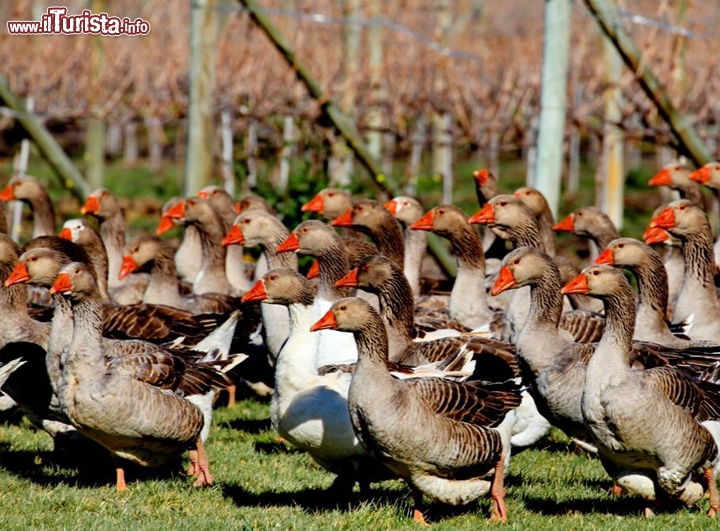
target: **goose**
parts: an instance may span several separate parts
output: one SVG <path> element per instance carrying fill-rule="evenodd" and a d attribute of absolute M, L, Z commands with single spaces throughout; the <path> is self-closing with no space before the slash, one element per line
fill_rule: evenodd
<path fill-rule="evenodd" d="M 228 280 L 225 269 L 226 257 L 226 249 L 221 243 L 227 231 L 223 219 L 217 211 L 208 200 L 198 197 L 192 197 L 178 203 L 164 214 L 164 217 L 181 221 L 186 225 L 194 225 L 200 235 L 202 254 L 201 268 L 193 282 L 193 292 L 198 295 L 203 295 L 207 293 L 217 293 L 225 295 L 240 295 Z"/>
<path fill-rule="evenodd" d="M 177 225 L 185 226 L 182 240 L 175 254 L 176 269 L 179 276 L 182 281 L 192 283 L 195 279 L 199 271 L 202 258 L 202 253 L 200 237 L 198 230 L 194 225 L 184 225 L 181 220 L 164 215 L 185 199 L 178 197 L 173 197 L 166 202 L 162 209 L 162 216 L 160 221 L 156 230 L 156 235 L 161 235 Z"/>
<path fill-rule="evenodd" d="M 690 173 L 687 177 L 691 180 L 709 188 L 715 197 L 716 201 L 720 202 L 720 163 L 713 161 Z M 720 233 L 715 241 L 714 250 L 716 269 L 720 270 Z"/>
<path fill-rule="evenodd" d="M 123 251 L 126 241 L 126 229 L 124 215 L 119 201 L 111 191 L 106 188 L 100 188 L 93 191 L 88 197 L 81 210 L 81 215 L 90 215 L 98 219 L 100 231 L 107 255 L 108 269 L 108 290 L 113 300 L 119 304 L 134 304 L 140 302 L 145 289 L 149 280 L 146 276 L 136 276 L 127 278 L 121 281 L 118 277 L 122 262 Z"/>
<path fill-rule="evenodd" d="M 188 311 L 195 315 L 206 313 L 228 313 L 238 306 L 239 301 L 230 296 L 215 294 L 196 295 L 192 294 L 181 295 L 180 283 L 176 271 L 174 257 L 174 249 L 168 244 L 157 236 L 145 234 L 140 234 L 131 240 L 126 246 L 122 267 L 118 276 L 123 278 L 132 273 L 143 268 L 150 268 L 150 281 L 146 289 L 142 300 L 143 304 L 153 305 L 162 304 Z"/>
<path fill-rule="evenodd" d="M 271 423 L 281 437 L 309 453 L 312 458 L 324 468 L 338 476 L 331 489 L 351 490 L 356 480 L 363 484 L 392 477 L 388 470 L 367 452 L 354 433 L 347 403 L 351 375 L 346 372 L 318 373 L 319 335 L 310 332 L 310 327 L 321 315 L 311 282 L 289 267 L 270 270 L 243 298 L 243 302 L 260 301 L 264 304 L 286 307 L 290 316 L 289 336 L 276 360 L 275 383 L 270 410 Z"/>
<path fill-rule="evenodd" d="M 423 216 L 423 208 L 417 200 L 408 196 L 397 196 L 383 205 L 404 227 L 403 233 L 404 247 L 404 273 L 408 280 L 415 298 L 420 296 L 420 279 L 423 259 L 426 255 L 427 240 L 425 234 L 420 231 L 412 230 L 411 226 Z"/>
<path fill-rule="evenodd" d="M 335 302 L 329 311 L 310 328 L 314 331 L 332 329 L 353 333 L 359 351 L 359 359 L 352 377 L 348 397 L 351 418 L 356 434 L 370 453 L 408 483 L 413 492 L 414 505 L 413 518 L 420 523 L 426 523 L 421 508 L 423 495 L 446 504 L 465 505 L 489 492 L 491 496 L 491 521 L 507 521 L 503 476 L 509 460 L 509 430 L 505 420 L 510 412 L 520 404 L 520 395 L 514 384 L 489 386 L 481 382 L 461 383 L 439 378 L 395 380 L 387 369 L 388 344 L 386 331 L 380 316 L 367 302 L 357 298 L 346 298 Z M 450 447 L 458 449 L 452 453 L 446 450 Z"/>
<path fill-rule="evenodd" d="M 699 340 L 717 341 L 720 336 L 720 304 L 714 290 L 714 281 L 713 240 L 709 222 L 703 210 L 693 204 L 688 200 L 679 200 L 671 203 L 657 216 L 652 219 L 650 224 L 651 228 L 662 228 L 680 240 L 685 264 L 685 272 L 682 286 L 679 292 L 673 315 L 673 321 L 682 321 L 693 315 L 693 326 L 688 332 L 690 339 Z"/>
<path fill-rule="evenodd" d="M 67 297 L 72 307 L 73 335 L 62 370 L 63 374 L 58 391 L 61 405 L 79 431 L 105 447 L 116 460 L 116 487 L 119 492 L 127 488 L 121 458 L 149 468 L 161 465 L 190 449 L 191 472 L 196 478 L 195 487 L 213 484 L 203 443 L 209 431 L 212 396 L 216 390 L 226 388 L 228 383 L 224 375 L 209 364 L 195 365 L 191 379 L 183 376 L 190 368 L 181 359 L 168 353 L 172 361 L 167 360 L 158 352 L 135 356 L 105 357 L 101 335 L 102 321 L 102 304 L 95 281 L 87 266 L 78 262 L 71 262 L 62 268 L 50 291 Z"/>
<path fill-rule="evenodd" d="M 669 293 L 668 298 L 668 310 L 671 315 L 677 301 L 678 296 L 684 280 L 685 270 L 685 266 L 681 246 L 681 241 L 663 229 L 658 227 L 648 227 L 643 234 L 643 240 L 648 245 L 663 244 L 664 251 L 663 258 L 663 264 L 667 272 Z M 661 205 L 653 211 L 651 219 L 657 217 L 666 207 L 666 205 Z"/>
<path fill-rule="evenodd" d="M 696 206 L 704 210 L 705 208 L 705 201 L 699 184 L 690 178 L 691 168 L 683 163 L 673 162 L 668 164 L 664 167 L 647 182 L 651 186 L 666 186 L 678 192 L 681 199 L 686 199 Z"/>
<path fill-rule="evenodd" d="M 413 303 L 412 294 L 402 272 L 392 261 L 382 256 L 370 256 L 360 261 L 355 269 L 338 281 L 337 285 L 360 288 L 377 294 L 380 302 L 380 312 L 388 334 L 388 359 L 393 362 L 412 365 L 426 364 L 452 358 L 465 352 L 471 352 L 478 372 L 485 381 L 502 382 L 514 379 L 520 382 L 520 374 L 516 369 L 516 362 L 513 345 L 474 335 L 460 335 L 454 330 L 440 330 L 449 336 L 444 338 L 437 333 L 419 340 L 419 333 L 413 322 Z M 545 435 L 549 427 L 548 421 L 539 414 L 531 397 L 524 392 L 522 404 L 513 412 L 515 420 L 512 424 L 510 441 L 513 448 L 525 448 L 535 443 Z"/>
<path fill-rule="evenodd" d="M 591 206 L 581 208 L 570 214 L 553 227 L 554 230 L 560 232 L 571 232 L 578 236 L 591 239 L 594 244 L 598 254 L 604 250 L 610 242 L 620 237 L 620 235 L 611 219 L 597 207 Z"/>
<path fill-rule="evenodd" d="M 432 209 L 410 227 L 414 230 L 430 231 L 449 240 L 458 263 L 458 271 L 450 297 L 448 312 L 451 318 L 472 329 L 491 324 L 494 316 L 487 303 L 485 288 L 485 265 L 481 239 L 476 230 L 468 224 L 468 218 L 461 209 L 452 205 L 442 205 Z"/>
<path fill-rule="evenodd" d="M 537 221 L 530 208 L 517 196 L 501 194 L 493 198 L 478 212 L 469 219 L 469 223 L 487 224 L 499 237 L 513 242 L 516 248 L 527 246 L 543 250 L 543 244 Z M 602 316 L 588 310 L 576 311 L 562 313 L 560 327 L 569 334 L 568 338 L 577 341 L 593 341 L 600 337 L 604 323 Z M 505 323 L 502 339 L 506 340 L 515 338 L 522 328 L 530 305 L 530 295 L 529 288 L 522 288 L 514 291 L 507 307 Z M 582 302 L 575 302 L 582 308 Z"/>
<path fill-rule="evenodd" d="M 481 168 L 473 172 L 473 179 L 479 208 L 483 208 L 488 201 L 500 193 L 497 179 L 494 174 L 485 168 Z M 495 233 L 491 230 L 483 229 L 483 248 L 485 252 L 486 258 L 501 258 L 507 253 L 504 240 L 496 237 Z"/>
<path fill-rule="evenodd" d="M 236 291 L 243 293 L 250 289 L 254 283 L 251 279 L 253 275 L 252 270 L 252 264 L 245 261 L 243 250 L 241 247 L 229 247 L 226 252 L 226 262 L 225 267 L 227 279 Z M 237 214 L 234 206 L 232 197 L 221 187 L 215 185 L 211 185 L 200 190 L 197 194 L 198 197 L 208 200 L 217 211 L 223 219 L 225 228 L 232 226 Z"/>
<path fill-rule="evenodd" d="M 279 253 L 275 250 L 289 237 L 289 231 L 275 215 L 258 208 L 244 210 L 235 220 L 230 230 L 221 242 L 223 246 L 241 245 L 250 247 L 260 246 L 266 269 L 288 268 L 294 270 L 298 268 L 296 253 Z M 264 304 L 260 306 L 262 318 L 264 339 L 272 359 L 276 359 L 289 334 L 289 316 L 287 308 L 282 305 Z"/>
<path fill-rule="evenodd" d="M 319 192 L 309 201 L 303 204 L 301 208 L 302 212 L 311 212 L 323 215 L 326 219 L 331 220 L 335 219 L 340 216 L 353 206 L 352 196 L 347 191 L 336 188 L 325 188 Z"/>
<path fill-rule="evenodd" d="M 525 203 L 530 209 L 537 219 L 541 237 L 544 245 L 544 250 L 551 256 L 556 256 L 556 237 L 553 228 L 555 225 L 554 217 L 545 197 L 539 190 L 529 187 L 521 187 L 512 193 Z"/>
<path fill-rule="evenodd" d="M 594 262 L 595 265 L 605 265 L 625 268 L 632 271 L 637 280 L 639 297 L 637 306 L 634 339 L 644 341 L 650 341 L 677 348 L 691 348 L 695 346 L 708 346 L 703 342 L 697 342 L 681 338 L 671 332 L 668 321 L 668 281 L 667 272 L 659 255 L 646 244 L 631 238 L 619 238 L 612 241 Z M 653 234 L 648 234 L 650 241 L 655 241 Z"/>
<path fill-rule="evenodd" d="M 379 253 L 391 259 L 402 268 L 404 268 L 404 246 L 401 226 L 394 216 L 384 208 L 383 204 L 373 200 L 364 199 L 357 202 L 352 208 L 348 208 L 343 214 L 332 221 L 332 227 L 346 227 L 369 235 L 377 247 Z"/>
<path fill-rule="evenodd" d="M 65 222 L 61 231 L 58 235 L 59 237 L 73 242 L 77 244 L 85 250 L 93 266 L 95 275 L 100 293 L 104 301 L 109 302 L 111 298 L 108 291 L 108 257 L 100 234 L 83 219 L 70 219 Z"/>
<path fill-rule="evenodd" d="M 710 516 L 715 516 L 720 506 L 716 482 L 715 466 L 718 461 L 718 448 L 711 431 L 702 424 L 720 419 L 720 394 L 716 385 L 695 382 L 684 373 L 673 368 L 661 367 L 643 370 L 633 369 L 630 362 L 635 309 L 631 287 L 621 271 L 605 265 L 595 265 L 587 268 L 563 288 L 563 292 L 581 292 L 600 298 L 604 303 L 607 321 L 605 332 L 588 364 L 581 404 L 583 417 L 597 447 L 600 459 L 615 482 L 630 492 L 651 501 L 666 497 L 691 506 L 707 489 L 710 495 Z M 698 482 L 698 474 L 703 477 L 706 487 Z M 647 404 L 653 404 L 652 413 L 648 414 Z"/>
<path fill-rule="evenodd" d="M 252 208 L 257 208 L 263 210 L 272 215 L 277 215 L 277 213 L 273 207 L 268 203 L 268 201 L 261 197 L 256 195 L 249 194 L 240 199 L 235 205 L 235 210 L 238 215 Z"/>
<path fill-rule="evenodd" d="M 0 194 L 0 201 L 6 202 L 17 200 L 27 203 L 33 213 L 33 228 L 32 237 L 52 235 L 55 233 L 55 214 L 53 205 L 45 187 L 38 179 L 30 176 L 16 176 L 11 179 Z M 7 221 L 3 219 L 4 228 L 0 231 L 7 234 Z M 4 208 L 2 214 L 4 219 Z"/>
<path fill-rule="evenodd" d="M 314 256 L 318 261 L 320 268 L 320 276 L 319 289 L 317 296 L 321 311 L 326 311 L 334 301 L 347 296 L 347 288 L 339 287 L 335 285 L 338 280 L 349 272 L 349 262 L 343 241 L 340 237 L 332 228 L 317 220 L 307 220 L 298 225 L 289 235 L 287 239 L 276 249 L 276 253 L 292 252 Z M 318 358 L 318 366 L 354 362 L 357 358 L 355 343 L 351 335 L 332 331 L 321 336 Z"/>

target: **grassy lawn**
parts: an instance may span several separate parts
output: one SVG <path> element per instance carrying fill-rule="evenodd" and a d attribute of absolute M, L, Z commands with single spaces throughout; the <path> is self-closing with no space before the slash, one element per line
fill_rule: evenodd
<path fill-rule="evenodd" d="M 168 472 L 138 479 L 138 472 L 128 472 L 129 489 L 121 494 L 114 490 L 114 471 L 109 461 L 77 464 L 53 455 L 50 437 L 34 430 L 26 423 L 0 425 L 0 489 L 5 508 L 0 513 L 0 529 L 258 529 L 403 529 L 416 527 L 410 517 L 412 501 L 407 488 L 399 480 L 373 485 L 368 497 L 356 491 L 352 500 L 336 500 L 328 489 L 334 479 L 305 454 L 278 440 L 268 423 L 268 404 L 244 399 L 233 409 L 221 408 L 216 411 L 215 426 L 207 447 L 216 484 L 208 489 L 193 489 L 190 480 L 177 473 Z M 509 520 L 506 529 L 615 529 L 626 531 L 645 529 L 706 529 L 715 524 L 705 516 L 708 500 L 702 500 L 697 508 L 679 510 L 647 520 L 640 516 L 642 503 L 627 497 L 614 498 L 609 494 L 610 482 L 596 460 L 575 449 L 561 433 L 555 431 L 536 448 L 514 456 L 506 479 Z M 438 505 L 426 505 L 426 516 L 436 529 L 481 529 L 498 527 L 487 521 L 489 502 L 483 499 L 462 510 Z"/>

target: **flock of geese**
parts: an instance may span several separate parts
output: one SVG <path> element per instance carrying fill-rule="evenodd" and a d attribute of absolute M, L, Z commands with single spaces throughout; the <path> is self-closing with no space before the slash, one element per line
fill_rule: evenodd
<path fill-rule="evenodd" d="M 422 498 L 462 506 L 489 494 L 492 521 L 507 521 L 504 480 L 513 453 L 535 444 L 554 425 L 599 459 L 613 481 L 613 493 L 640 497 L 647 517 L 660 507 L 692 504 L 709 495 L 709 517 L 720 511 L 716 477 L 720 462 L 720 304 L 714 283 L 720 262 L 720 239 L 714 242 L 701 184 L 720 196 L 720 162 L 693 171 L 680 163 L 667 166 L 648 183 L 677 190 L 682 198 L 657 209 L 642 241 L 621 237 L 610 219 L 597 208 L 585 206 L 556 224 L 544 196 L 532 187 L 501 195 L 495 176 L 483 169 L 473 173 L 480 210 L 470 217 L 454 205 L 440 205 L 424 213 L 419 201 L 402 195 L 386 203 L 353 198 L 345 191 L 327 187 L 301 208 L 331 221 L 308 220 L 289 231 L 264 199 L 251 195 L 236 203 L 221 187 L 209 186 L 194 196 L 167 202 L 155 235 L 142 234 L 128 240 L 121 203 L 107 188 L 94 191 L 80 210 L 85 217 L 67 221 L 56 237 L 53 206 L 42 184 L 31 177 L 14 177 L 0 195 L 2 201 L 21 200 L 33 210 L 33 239 L 21 249 L 8 237 L 0 234 L 0 307 L 6 324 L 0 331 L 0 383 L 9 400 L 60 445 L 101 447 L 116 461 L 116 489 L 126 489 L 126 462 L 154 468 L 188 452 L 194 486 L 210 485 L 213 480 L 206 452 L 216 394 L 232 388 L 251 359 L 259 357 L 274 373 L 269 387 L 261 382 L 249 384 L 272 393 L 271 423 L 282 438 L 307 452 L 319 465 L 337 476 L 332 490 L 341 495 L 391 477 L 404 479 L 414 495 L 414 520 L 423 524 Z M 450 289 L 425 276 L 427 231 L 447 239 L 457 260 L 457 275 Z M 571 232 L 594 243 L 597 259 L 580 272 L 574 259 L 557 253 L 555 231 Z M 184 228 L 179 248 L 158 236 L 177 225 Z M 298 272 L 298 253 L 315 258 L 307 277 Z M 257 262 L 246 259 L 244 247 L 260 248 Z M 625 268 L 636 278 L 637 295 L 624 275 Z"/>

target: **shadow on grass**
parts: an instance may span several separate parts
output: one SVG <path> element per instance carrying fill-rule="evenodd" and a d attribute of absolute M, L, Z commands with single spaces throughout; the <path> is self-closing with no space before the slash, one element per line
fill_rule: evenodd
<path fill-rule="evenodd" d="M 306 453 L 299 448 L 279 440 L 277 441 L 257 441 L 254 446 L 256 452 L 267 454 L 289 454 Z"/>
<path fill-rule="evenodd" d="M 272 429 L 271 421 L 268 417 L 264 419 L 237 419 L 219 424 L 219 427 L 232 429 L 242 431 L 251 434 L 257 434 Z"/>
<path fill-rule="evenodd" d="M 389 504 L 402 505 L 403 501 L 409 496 L 409 491 L 383 488 L 373 488 L 363 493 L 357 492 L 347 495 L 339 495 L 330 489 L 308 488 L 296 491 L 255 493 L 249 491 L 238 485 L 228 485 L 223 488 L 224 495 L 229 498 L 239 507 L 299 507 L 308 513 L 323 512 L 340 510 L 348 511 L 365 502 L 374 502 L 382 504 Z"/>
<path fill-rule="evenodd" d="M 24 451 L 10 450 L 7 444 L 0 444 L 0 467 L 17 476 L 42 486 L 51 486 L 59 484 L 77 488 L 94 488 L 116 485 L 115 465 L 108 452 L 101 449 L 91 448 L 75 449 L 71 451 Z M 164 466 L 150 469 L 125 462 L 124 467 L 128 484 L 137 481 L 159 479 L 166 479 L 185 476 L 180 457 Z"/>

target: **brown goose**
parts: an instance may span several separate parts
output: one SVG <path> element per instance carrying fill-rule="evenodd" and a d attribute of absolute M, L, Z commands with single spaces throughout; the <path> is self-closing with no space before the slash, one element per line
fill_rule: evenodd
<path fill-rule="evenodd" d="M 427 240 L 425 235 L 422 231 L 411 230 L 411 226 L 423 216 L 423 208 L 417 200 L 408 196 L 398 196 L 383 205 L 394 217 L 400 221 L 404 228 L 403 232 L 404 244 L 404 272 L 409 282 L 415 297 L 420 296 L 420 279 L 423 259 L 426 255 Z"/>
<path fill-rule="evenodd" d="M 101 335 L 102 321 L 102 303 L 93 277 L 86 265 L 73 261 L 61 270 L 50 292 L 63 294 L 71 300 L 73 319 L 73 336 L 65 362 L 58 392 L 62 407 L 80 431 L 103 446 L 117 459 L 124 459 L 146 467 L 160 466 L 186 450 L 191 450 L 191 474 L 197 477 L 194 486 L 204 486 L 212 483 L 208 460 L 204 450 L 203 440 L 209 427 L 212 395 L 217 390 L 228 386 L 225 376 L 210 365 L 190 367 L 176 356 L 155 352 L 151 354 L 106 358 Z M 118 460 L 116 466 L 118 492 L 127 488 L 122 463 Z M 193 370 L 192 377 L 185 377 Z"/>
<path fill-rule="evenodd" d="M 377 247 L 380 254 L 386 256 L 395 262 L 399 267 L 404 268 L 404 245 L 401 226 L 394 216 L 384 208 L 383 204 L 376 201 L 364 199 L 359 201 L 351 208 L 345 211 L 343 215 L 333 220 L 332 225 L 336 227 L 346 227 L 369 235 Z"/>
<path fill-rule="evenodd" d="M 229 313 L 239 305 L 239 300 L 229 296 L 217 294 L 193 295 L 181 295 L 180 284 L 176 271 L 173 248 L 157 236 L 141 234 L 131 240 L 126 246 L 126 253 L 123 258 L 123 265 L 120 271 L 120 276 L 124 277 L 140 269 L 149 269 L 150 275 L 150 281 L 144 294 L 142 303 L 152 305 L 161 304 L 189 311 L 193 314 L 212 313 Z"/>
<path fill-rule="evenodd" d="M 226 262 L 225 267 L 227 279 L 236 291 L 243 293 L 250 289 L 253 285 L 252 276 L 252 264 L 245 261 L 244 255 L 242 247 L 231 247 L 226 250 Z M 224 229 L 231 227 L 237 215 L 232 198 L 223 188 L 215 185 L 211 185 L 204 188 L 198 192 L 197 196 L 208 200 L 224 220 Z"/>
<path fill-rule="evenodd" d="M 270 410 L 272 425 L 284 439 L 306 451 L 324 468 L 338 475 L 332 489 L 351 490 L 356 480 L 362 484 L 392 477 L 389 471 L 368 453 L 354 433 L 348 408 L 347 398 L 351 375 L 346 372 L 320 373 L 317 368 L 321 334 L 314 334 L 309 330 L 321 314 L 315 302 L 314 289 L 308 280 L 292 269 L 279 268 L 270 270 L 243 298 L 243 302 L 262 301 L 264 306 L 279 306 L 287 309 L 290 315 L 289 335 L 277 358 L 274 388 Z"/>
<path fill-rule="evenodd" d="M 691 180 L 706 186 L 712 191 L 716 201 L 720 202 L 720 163 L 716 162 L 710 162 L 697 170 L 690 173 L 687 177 Z M 720 233 L 715 241 L 714 250 L 716 269 L 720 270 Z"/>
<path fill-rule="evenodd" d="M 554 230 L 560 232 L 571 232 L 578 236 L 591 239 L 594 243 L 598 253 L 602 252 L 612 240 L 619 239 L 620 235 L 611 219 L 596 207 L 592 206 L 588 206 L 579 209 L 569 215 L 553 227 Z"/>
<path fill-rule="evenodd" d="M 606 265 L 626 268 L 633 272 L 637 280 L 639 292 L 635 327 L 634 339 L 644 341 L 650 341 L 677 348 L 690 348 L 694 346 L 707 346 L 700 342 L 695 342 L 675 336 L 670 330 L 668 320 L 668 283 L 667 272 L 659 255 L 649 246 L 631 238 L 620 238 L 612 241 L 595 261 L 595 265 Z"/>
<path fill-rule="evenodd" d="M 487 224 L 499 237 L 513 242 L 516 248 L 526 246 L 544 250 L 537 221 L 529 207 L 517 197 L 512 195 L 498 195 L 492 199 L 477 213 L 469 219 L 469 223 Z M 577 341 L 593 341 L 600 337 L 604 321 L 602 317 L 591 311 L 563 312 L 559 326 L 570 335 L 569 339 Z M 518 289 L 513 295 L 506 311 L 506 327 L 502 334 L 504 339 L 516 337 L 522 328 L 530 303 L 529 289 Z M 576 301 L 577 307 L 585 307 Z"/>
<path fill-rule="evenodd" d="M 82 219 L 70 219 L 63 224 L 63 228 L 58 235 L 61 238 L 74 242 L 85 250 L 94 268 L 94 274 L 98 282 L 98 287 L 103 300 L 108 303 L 111 299 L 108 290 L 108 259 L 106 251 L 100 235 L 97 231 Z"/>
<path fill-rule="evenodd" d="M 118 277 L 122 263 L 123 252 L 126 241 L 126 229 L 123 211 L 117 198 L 107 188 L 99 188 L 91 193 L 81 209 L 82 215 L 91 215 L 97 218 L 99 222 L 100 232 L 107 254 L 108 268 L 108 291 L 115 302 L 119 304 L 134 304 L 140 302 L 146 286 L 149 279 L 145 276 L 130 277 L 121 281 Z"/>
<path fill-rule="evenodd" d="M 260 246 L 265 264 L 265 268 L 273 269 L 282 268 L 288 268 L 296 271 L 298 267 L 297 256 L 293 253 L 277 253 L 276 249 L 284 242 L 289 235 L 289 231 L 275 215 L 259 208 L 245 209 L 235 220 L 230 230 L 222 242 L 223 246 L 241 245 L 250 247 Z M 283 305 L 265 304 L 260 306 L 262 317 L 264 339 L 273 360 L 276 359 L 289 334 L 289 317 L 287 309 Z"/>
<path fill-rule="evenodd" d="M 0 200 L 6 202 L 14 200 L 19 200 L 29 205 L 33 215 L 33 228 L 32 237 L 52 235 L 55 233 L 55 214 L 53 205 L 45 187 L 39 180 L 29 176 L 16 176 L 11 179 L 6 187 L 0 194 Z M 4 228 L 0 231 L 7 234 L 7 229 L 6 220 L 3 220 Z M 1 216 L 4 218 L 4 208 Z"/>
<path fill-rule="evenodd" d="M 450 318 L 470 328 L 476 328 L 488 325 L 493 321 L 493 314 L 487 304 L 485 288 L 485 263 L 480 236 L 474 228 L 468 224 L 468 218 L 461 209 L 452 205 L 442 205 L 432 209 L 412 225 L 413 230 L 431 231 L 449 240 L 458 263 L 458 271 L 450 297 L 448 308 Z"/>
<path fill-rule="evenodd" d="M 164 215 L 185 199 L 178 197 L 173 197 L 165 203 L 162 209 L 162 216 L 156 231 L 157 236 L 163 234 L 177 225 L 184 226 L 183 239 L 175 254 L 176 268 L 179 276 L 182 281 L 192 283 L 195 279 L 200 268 L 202 257 L 202 251 L 200 237 L 198 230 L 194 225 L 184 225 L 182 221 L 178 219 Z"/>
<path fill-rule="evenodd" d="M 681 240 L 683 254 L 685 265 L 685 274 L 673 315 L 673 321 L 682 321 L 693 315 L 693 327 L 687 332 L 691 339 L 700 340 L 717 341 L 720 336 L 720 304 L 714 290 L 714 281 L 713 240 L 709 222 L 704 212 L 687 200 L 680 200 L 671 203 L 657 216 L 651 220 L 650 226 L 662 228 Z"/>
<path fill-rule="evenodd" d="M 201 240 L 202 258 L 200 269 L 193 283 L 193 290 L 195 294 L 217 293 L 225 295 L 237 295 L 236 291 L 227 278 L 225 269 L 226 257 L 226 250 L 221 243 L 228 229 L 225 225 L 222 217 L 208 200 L 197 197 L 191 197 L 177 204 L 165 213 L 165 217 L 181 221 L 186 225 L 193 225 L 198 231 Z"/>
<path fill-rule="evenodd" d="M 488 201 L 500 193 L 498 185 L 497 179 L 493 173 L 486 169 L 482 168 L 473 172 L 473 177 L 478 204 L 481 209 Z M 502 258 L 507 252 L 505 247 L 505 243 L 501 238 L 497 238 L 493 231 L 486 228 L 483 231 L 483 248 L 487 258 Z"/>
<path fill-rule="evenodd" d="M 308 202 L 302 205 L 301 210 L 304 212 L 311 212 L 320 214 L 328 220 L 333 220 L 340 216 L 353 206 L 352 197 L 348 191 L 335 188 L 325 188 L 319 192 Z"/>
<path fill-rule="evenodd" d="M 710 431 L 700 423 L 720 420 L 720 393 L 715 385 L 694 382 L 683 372 L 666 367 L 634 371 L 631 365 L 632 338 L 635 319 L 632 291 L 622 272 L 611 267 L 600 265 L 587 268 L 563 288 L 563 292 L 582 292 L 603 299 L 607 321 L 605 333 L 588 364 L 582 400 L 582 413 L 598 450 L 601 460 L 615 482 L 629 492 L 650 500 L 666 497 L 690 505 L 699 499 L 706 487 L 710 495 L 710 516 L 715 516 L 720 508 L 714 468 L 718 460 L 718 447 Z M 652 412 L 646 407 L 652 403 Z"/>
<path fill-rule="evenodd" d="M 513 194 L 524 202 L 530 209 L 537 219 L 541 237 L 543 241 L 545 251 L 552 256 L 556 256 L 556 237 L 553 229 L 555 222 L 553 214 L 544 196 L 539 190 L 529 187 L 523 187 L 516 190 Z"/>
<path fill-rule="evenodd" d="M 413 491 L 415 521 L 426 523 L 421 511 L 422 495 L 452 505 L 466 504 L 489 492 L 492 498 L 491 520 L 507 521 L 507 511 L 504 500 L 503 478 L 509 455 L 509 438 L 507 424 L 503 422 L 509 412 L 520 404 L 520 395 L 513 386 L 487 386 L 479 382 L 460 383 L 438 378 L 395 380 L 387 370 L 387 335 L 380 316 L 366 302 L 356 298 L 338 300 L 324 317 L 312 326 L 312 330 L 335 329 L 354 333 L 360 357 L 352 377 L 348 398 L 351 417 L 356 433 L 370 453 L 408 483 Z M 456 452 L 447 452 L 448 447 L 457 448 Z"/>
<path fill-rule="evenodd" d="M 674 162 L 667 165 L 659 172 L 648 181 L 649 186 L 666 186 L 678 192 L 681 199 L 686 199 L 696 206 L 704 210 L 705 208 L 705 201 L 699 184 L 690 178 L 691 168 L 683 163 Z"/>
<path fill-rule="evenodd" d="M 275 210 L 264 198 L 254 195 L 247 195 L 235 204 L 235 210 L 238 215 L 252 208 L 257 208 L 265 211 L 270 214 L 275 215 L 277 214 Z"/>

